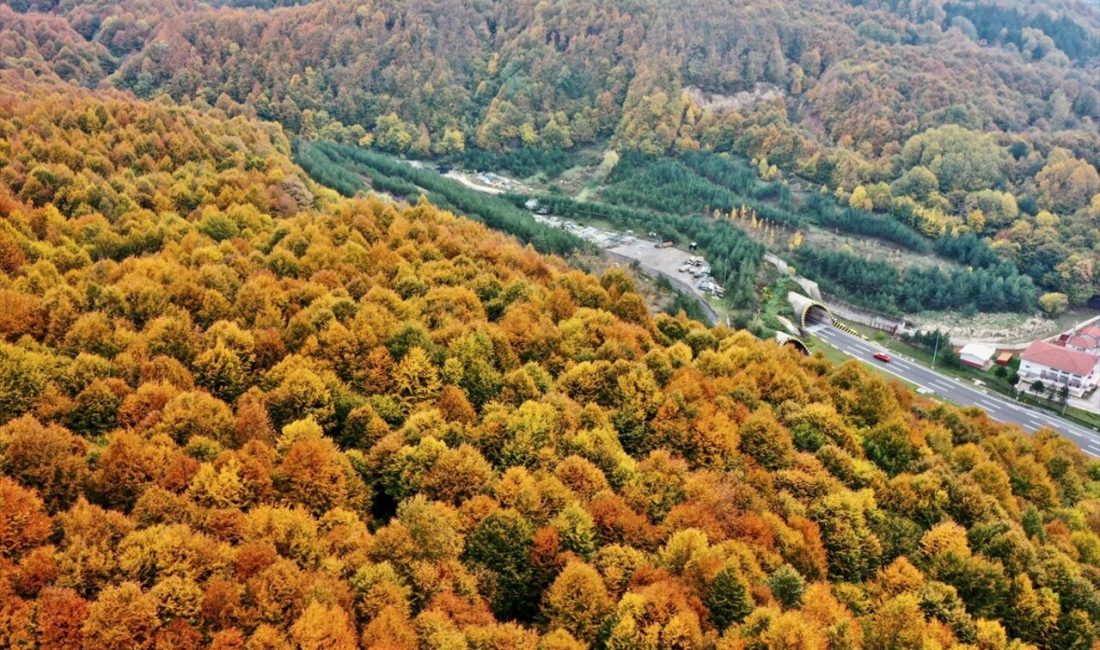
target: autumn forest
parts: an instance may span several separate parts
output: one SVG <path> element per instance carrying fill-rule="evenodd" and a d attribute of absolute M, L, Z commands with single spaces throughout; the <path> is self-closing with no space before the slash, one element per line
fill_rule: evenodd
<path fill-rule="evenodd" d="M 639 228 L 646 215 L 631 199 L 677 165 L 724 187 L 737 187 L 741 158 L 812 187 L 802 210 L 963 260 L 1001 287 L 1001 310 L 1056 292 L 1078 305 L 1096 293 L 1100 211 L 1096 17 L 1067 0 L 1035 13 L 1026 2 L 817 2 L 397 1 L 10 0 L 0 7 L 0 647 L 45 649 L 394 650 L 629 650 L 1082 649 L 1100 645 L 1100 463 L 1049 429 L 1031 436 L 980 411 L 929 399 L 855 361 L 837 364 L 734 328 L 649 310 L 634 276 L 622 269 L 589 274 L 560 257 L 574 242 L 539 228 L 506 197 L 491 205 L 439 185 L 385 175 L 385 155 L 499 155 L 526 148 L 539 166 L 595 142 L 624 152 L 606 219 Z M 749 289 L 762 251 L 731 221 L 707 230 L 695 219 L 668 216 L 652 227 L 691 232 L 722 259 L 722 281 Z M 394 191 L 367 195 L 355 185 L 373 173 Z M 359 162 L 334 173 L 324 155 Z M 805 264 L 831 265 L 826 253 L 806 252 Z M 560 195 L 553 207 L 564 214 L 580 204 Z M 774 87 L 787 98 L 747 100 Z"/>

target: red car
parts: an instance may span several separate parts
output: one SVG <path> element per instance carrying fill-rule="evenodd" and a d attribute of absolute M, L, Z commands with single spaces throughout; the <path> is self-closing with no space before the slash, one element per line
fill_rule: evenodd
<path fill-rule="evenodd" d="M 887 363 L 891 361 L 891 356 L 883 352 L 875 352 L 872 356 L 876 359 L 883 362 L 887 362 Z"/>

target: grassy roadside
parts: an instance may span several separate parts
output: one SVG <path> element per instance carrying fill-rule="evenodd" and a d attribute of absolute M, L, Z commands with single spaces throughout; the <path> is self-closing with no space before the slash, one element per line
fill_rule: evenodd
<path fill-rule="evenodd" d="M 1100 414 L 1091 413 L 1083 410 L 1072 407 L 1068 407 L 1064 416 L 1067 419 L 1084 426 L 1100 430 Z M 1062 416 L 1062 408 L 1060 404 L 1053 403 L 1044 398 L 1037 397 L 1033 394 L 1026 393 L 1022 393 L 1018 399 L 1022 403 L 1056 413 Z"/>
<path fill-rule="evenodd" d="M 835 365 L 839 365 L 852 358 L 838 349 L 813 335 L 804 337 L 805 342 L 811 354 L 820 352 L 823 357 Z"/>
<path fill-rule="evenodd" d="M 759 320 L 762 325 L 770 330 L 770 336 L 774 336 L 774 332 L 787 330 L 778 318 L 781 316 L 791 320 L 795 318 L 794 314 L 787 300 L 787 295 L 790 290 L 798 290 L 797 285 L 787 276 L 776 273 L 776 277 L 762 292 L 762 303 L 759 310 Z"/>

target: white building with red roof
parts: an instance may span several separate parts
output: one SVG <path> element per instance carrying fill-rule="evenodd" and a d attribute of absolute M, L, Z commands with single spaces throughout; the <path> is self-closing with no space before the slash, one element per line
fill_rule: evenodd
<path fill-rule="evenodd" d="M 1040 381 L 1047 385 L 1053 384 L 1068 386 L 1071 395 L 1078 397 L 1096 388 L 1100 382 L 1100 357 L 1077 350 L 1041 341 L 1035 341 L 1020 355 L 1021 361 L 1019 371 L 1021 378 L 1028 383 Z"/>
<path fill-rule="evenodd" d="M 988 344 L 975 342 L 971 342 L 959 349 L 958 354 L 961 361 L 963 363 L 982 370 L 987 370 L 992 366 L 993 358 L 997 351 L 995 346 Z"/>

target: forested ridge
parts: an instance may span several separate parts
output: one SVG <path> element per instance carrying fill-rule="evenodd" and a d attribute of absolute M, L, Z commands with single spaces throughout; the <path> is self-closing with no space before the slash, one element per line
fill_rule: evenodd
<path fill-rule="evenodd" d="M 460 157 L 471 148 L 495 152 L 536 148 L 560 151 L 597 144 L 617 151 L 676 156 L 699 149 L 741 156 L 765 171 L 822 187 L 853 208 L 880 213 L 930 238 L 973 231 L 1047 293 L 1064 293 L 1069 304 L 1081 304 L 1100 291 L 1100 172 L 1100 21 L 1094 4 L 1065 0 L 1037 3 L 1014 0 L 769 0 L 765 2 L 576 0 L 500 2 L 457 0 L 218 0 L 12 0 L 0 5 L 1 67 L 51 74 L 88 86 L 107 84 L 150 98 L 160 95 L 274 121 L 301 138 L 367 145 L 398 155 Z"/>
<path fill-rule="evenodd" d="M 1100 634 L 1100 466 L 1051 431 L 1029 436 L 969 409 L 928 401 L 852 362 L 839 366 L 736 331 L 647 312 L 629 277 L 615 270 L 597 278 L 433 205 L 344 198 L 308 179 L 281 128 L 251 118 L 0 73 L 0 470 L 0 647 L 495 650 L 826 648 L 1091 648 Z"/>

